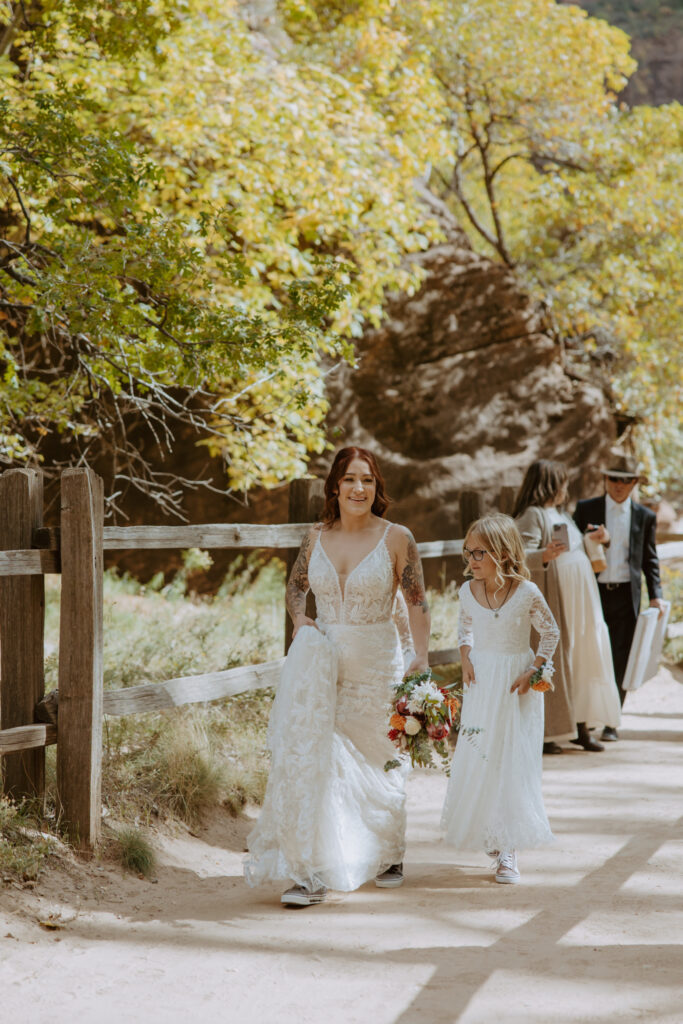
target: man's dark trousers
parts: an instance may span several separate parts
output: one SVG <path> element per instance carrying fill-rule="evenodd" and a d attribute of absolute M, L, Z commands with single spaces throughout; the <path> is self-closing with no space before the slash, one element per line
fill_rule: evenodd
<path fill-rule="evenodd" d="M 633 605 L 630 582 L 618 584 L 598 584 L 604 617 L 609 631 L 615 678 L 622 706 L 626 695 L 622 687 L 637 621 Z"/>
<path fill-rule="evenodd" d="M 616 682 L 623 706 L 625 692 L 622 687 L 640 606 L 642 578 L 644 574 L 650 600 L 662 597 L 662 593 L 656 549 L 656 518 L 654 512 L 633 501 L 631 507 L 631 524 L 629 542 L 629 562 L 630 582 L 611 584 L 598 583 L 604 617 L 609 631 Z M 590 525 L 604 524 L 606 520 L 605 496 L 578 501 L 573 519 L 583 534 Z"/>

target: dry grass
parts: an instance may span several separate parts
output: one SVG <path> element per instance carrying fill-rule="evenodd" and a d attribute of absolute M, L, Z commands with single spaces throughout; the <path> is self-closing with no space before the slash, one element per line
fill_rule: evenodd
<path fill-rule="evenodd" d="M 118 688 L 275 659 L 281 654 L 284 638 L 284 565 L 275 559 L 263 565 L 257 555 L 236 560 L 214 598 L 199 598 L 187 593 L 187 578 L 209 559 L 204 552 L 191 551 L 185 554 L 185 566 L 167 587 L 160 578 L 144 586 L 129 577 L 110 572 L 105 575 L 105 628 L 104 671 L 105 687 Z M 190 706 L 168 712 L 105 719 L 103 761 L 103 803 L 115 821 L 134 824 L 177 818 L 193 825 L 220 804 L 237 813 L 247 802 L 261 803 L 269 770 L 264 741 L 273 692 L 260 691 L 205 705 Z M 56 685 L 59 582 L 51 579 L 47 602 L 48 684 Z M 48 764 L 48 784 L 54 794 L 54 764 Z"/>

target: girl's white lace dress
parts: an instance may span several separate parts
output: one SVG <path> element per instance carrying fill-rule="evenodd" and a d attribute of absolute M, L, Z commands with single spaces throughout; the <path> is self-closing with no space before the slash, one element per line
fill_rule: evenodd
<path fill-rule="evenodd" d="M 463 850 L 518 850 L 542 845 L 554 841 L 543 804 L 541 784 L 544 721 L 543 694 L 531 691 L 521 697 L 509 689 L 516 678 L 533 663 L 534 654 L 529 645 L 532 624 L 540 636 L 538 651 L 552 669 L 552 657 L 559 639 L 559 629 L 537 585 L 523 580 L 505 604 L 497 612 L 482 606 L 472 597 L 469 580 L 460 590 L 459 645 L 470 645 L 476 682 L 464 691 L 460 732 L 452 763 L 442 819 L 446 842 Z"/>
<path fill-rule="evenodd" d="M 381 541 L 348 575 L 344 591 L 318 536 L 309 560 L 308 579 L 316 598 L 319 630 L 305 626 L 298 631 L 286 659 L 269 722 L 268 743 L 272 758 L 266 794 L 259 821 L 247 839 L 249 854 L 244 866 L 246 881 L 253 886 L 269 880 L 292 880 L 299 884 L 351 891 L 403 858 L 405 842 L 405 777 L 399 769 L 384 772 L 384 764 L 396 754 L 387 734 L 391 686 L 402 677 L 403 657 L 392 615 L 395 582 L 393 564 L 385 541 L 389 523 Z"/>

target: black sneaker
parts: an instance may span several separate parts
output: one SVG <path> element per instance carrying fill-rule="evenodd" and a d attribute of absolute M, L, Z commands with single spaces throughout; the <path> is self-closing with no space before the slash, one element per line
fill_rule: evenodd
<path fill-rule="evenodd" d="M 618 740 L 618 734 L 616 729 L 611 727 L 605 726 L 600 737 L 603 742 L 613 742 Z"/>
<path fill-rule="evenodd" d="M 297 906 L 301 907 L 308 906 L 324 902 L 327 894 L 327 889 L 323 887 L 313 890 L 301 885 L 295 884 L 281 895 L 281 903 L 286 906 Z"/>
<path fill-rule="evenodd" d="M 388 868 L 383 872 L 377 875 L 375 879 L 375 886 L 382 888 L 392 888 L 401 886 L 404 880 L 403 869 L 403 862 L 393 865 Z"/>

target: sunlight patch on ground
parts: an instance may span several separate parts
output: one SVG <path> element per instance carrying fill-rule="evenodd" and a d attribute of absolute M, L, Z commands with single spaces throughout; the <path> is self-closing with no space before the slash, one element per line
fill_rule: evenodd
<path fill-rule="evenodd" d="M 620 945 L 628 946 L 639 945 L 661 945 L 663 936 L 675 936 L 677 933 L 683 942 L 683 924 L 680 910 L 628 909 L 613 911 L 604 909 L 590 915 L 567 933 L 560 941 L 560 945 L 581 946 L 604 946 L 615 942 Z"/>
<path fill-rule="evenodd" d="M 473 1002 L 460 1016 L 452 1018 L 460 1024 L 492 1024 L 496 1021 L 506 1024 L 592 1024 L 611 1024 L 615 1021 L 621 1022 L 650 1021 L 657 1024 L 681 1024 L 680 1001 L 674 988 L 660 988 L 655 982 L 651 985 L 625 981 L 616 985 L 613 978 L 577 977 L 575 959 L 570 977 L 550 972 L 496 970 L 479 989 Z M 618 952 L 611 950 L 591 952 L 591 972 L 602 960 L 614 959 Z M 406 1017 L 400 1024 L 408 1024 L 410 1017 Z M 552 991 L 552 1004 L 547 998 Z"/>
<path fill-rule="evenodd" d="M 626 895 L 637 895 L 650 898 L 659 897 L 683 896 L 683 840 L 665 842 L 649 860 L 644 868 L 634 873 L 622 886 L 620 892 Z M 683 915 L 679 905 L 679 934 L 683 943 Z"/>

